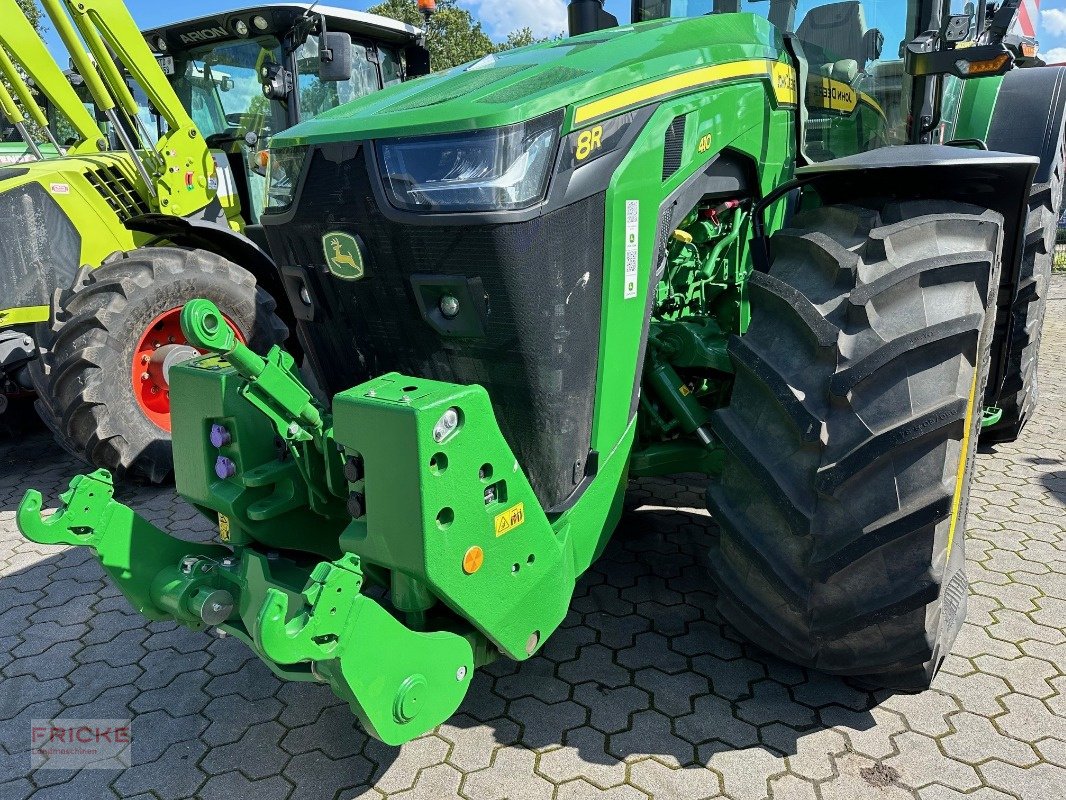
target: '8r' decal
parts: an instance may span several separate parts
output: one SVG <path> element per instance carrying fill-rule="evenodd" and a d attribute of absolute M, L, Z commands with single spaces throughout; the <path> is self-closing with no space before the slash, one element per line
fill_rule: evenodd
<path fill-rule="evenodd" d="M 577 160 L 582 161 L 586 159 L 595 151 L 602 147 L 603 131 L 603 125 L 598 125 L 580 133 L 577 137 L 575 155 Z"/>

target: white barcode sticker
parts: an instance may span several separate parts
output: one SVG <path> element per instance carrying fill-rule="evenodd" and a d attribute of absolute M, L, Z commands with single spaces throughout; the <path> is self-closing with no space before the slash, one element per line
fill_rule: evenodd
<path fill-rule="evenodd" d="M 640 202 L 636 200 L 626 201 L 625 253 L 624 299 L 632 299 L 637 297 L 638 263 L 638 244 L 639 210 Z"/>

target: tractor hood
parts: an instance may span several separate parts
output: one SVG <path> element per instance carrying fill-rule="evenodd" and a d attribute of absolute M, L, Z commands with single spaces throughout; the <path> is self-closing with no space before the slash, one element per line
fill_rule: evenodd
<path fill-rule="evenodd" d="M 740 13 L 655 21 L 609 29 L 487 56 L 483 59 L 390 88 L 332 110 L 275 136 L 270 145 L 275 148 L 330 142 L 449 132 L 496 127 L 529 120 L 563 108 L 571 109 L 564 122 L 565 132 L 574 126 L 574 106 L 610 96 L 628 88 L 703 67 L 753 59 L 778 59 L 780 45 L 776 31 L 760 16 Z M 657 94 L 637 101 L 655 102 Z"/>

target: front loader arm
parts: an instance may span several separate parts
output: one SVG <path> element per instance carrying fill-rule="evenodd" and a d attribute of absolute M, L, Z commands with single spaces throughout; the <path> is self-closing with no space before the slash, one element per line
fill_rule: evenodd
<path fill-rule="evenodd" d="M 0 47 L 7 51 L 33 81 L 35 85 L 69 121 L 77 133 L 79 141 L 68 149 L 71 154 L 99 153 L 104 147 L 104 138 L 92 115 L 87 111 L 60 67 L 53 58 L 15 0 L 0 0 L 0 19 L 4 20 L 0 28 Z M 25 108 L 37 124 L 47 127 L 47 120 L 41 121 L 32 109 L 37 103 L 28 104 L 19 87 L 24 84 L 20 76 L 15 80 L 9 79 Z"/>
<path fill-rule="evenodd" d="M 4 48 L 0 45 L 0 74 L 12 88 L 22 106 L 22 110 L 4 86 L 0 92 L 0 103 L 5 115 L 18 131 L 37 159 L 41 160 L 43 156 L 35 141 L 25 126 L 27 117 L 36 124 L 58 150 L 59 144 L 49 130 L 47 117 L 35 99 L 32 91 L 16 68 L 10 56 Z"/>
<path fill-rule="evenodd" d="M 120 0 L 89 0 L 85 3 L 66 0 L 42 0 L 43 7 L 65 45 L 99 110 L 110 118 L 116 133 L 138 170 L 157 212 L 179 216 L 187 216 L 205 207 L 215 199 L 216 193 L 211 180 L 215 172 L 215 163 L 200 132 L 159 66 L 128 10 Z M 126 83 L 122 67 L 143 90 L 153 106 L 167 122 L 168 128 L 152 149 L 128 136 L 122 121 L 122 115 L 135 127 L 138 123 L 138 105 Z M 4 4 L 14 4 L 14 0 L 0 0 Z"/>

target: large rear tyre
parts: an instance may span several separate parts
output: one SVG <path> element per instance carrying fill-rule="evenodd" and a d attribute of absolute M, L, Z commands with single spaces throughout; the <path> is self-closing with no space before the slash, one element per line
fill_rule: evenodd
<path fill-rule="evenodd" d="M 737 375 L 729 406 L 715 413 L 712 426 L 728 451 L 723 476 L 708 492 L 709 506 L 722 530 L 712 561 L 720 583 L 719 608 L 726 619 L 757 644 L 797 663 L 899 689 L 926 687 L 957 634 L 965 615 L 964 524 L 994 317 L 1002 218 L 993 212 L 954 202 L 888 202 L 875 208 L 830 206 L 803 213 L 771 240 L 772 268 L 751 278 L 752 323 L 747 333 L 729 344 Z"/>
<path fill-rule="evenodd" d="M 1058 149 L 1048 182 L 1033 185 L 1030 195 L 1023 256 L 1020 268 L 1018 288 L 1012 303 L 1008 343 L 1010 348 L 1002 387 L 994 404 L 1003 412 L 998 422 L 982 430 L 981 437 L 984 442 L 1006 442 L 1016 440 L 1038 404 L 1038 356 L 1050 282 L 1056 234 L 1063 196 L 1064 160 L 1065 139 Z"/>
<path fill-rule="evenodd" d="M 31 371 L 39 415 L 65 449 L 95 466 L 110 469 L 114 474 L 161 482 L 173 471 L 169 418 L 169 367 L 198 353 L 186 343 L 177 318 L 182 307 L 188 300 L 203 297 L 215 302 L 240 338 L 259 353 L 284 340 L 288 330 L 274 313 L 275 303 L 246 270 L 212 252 L 174 247 L 153 247 L 115 254 L 59 299 L 47 352 Z"/>

